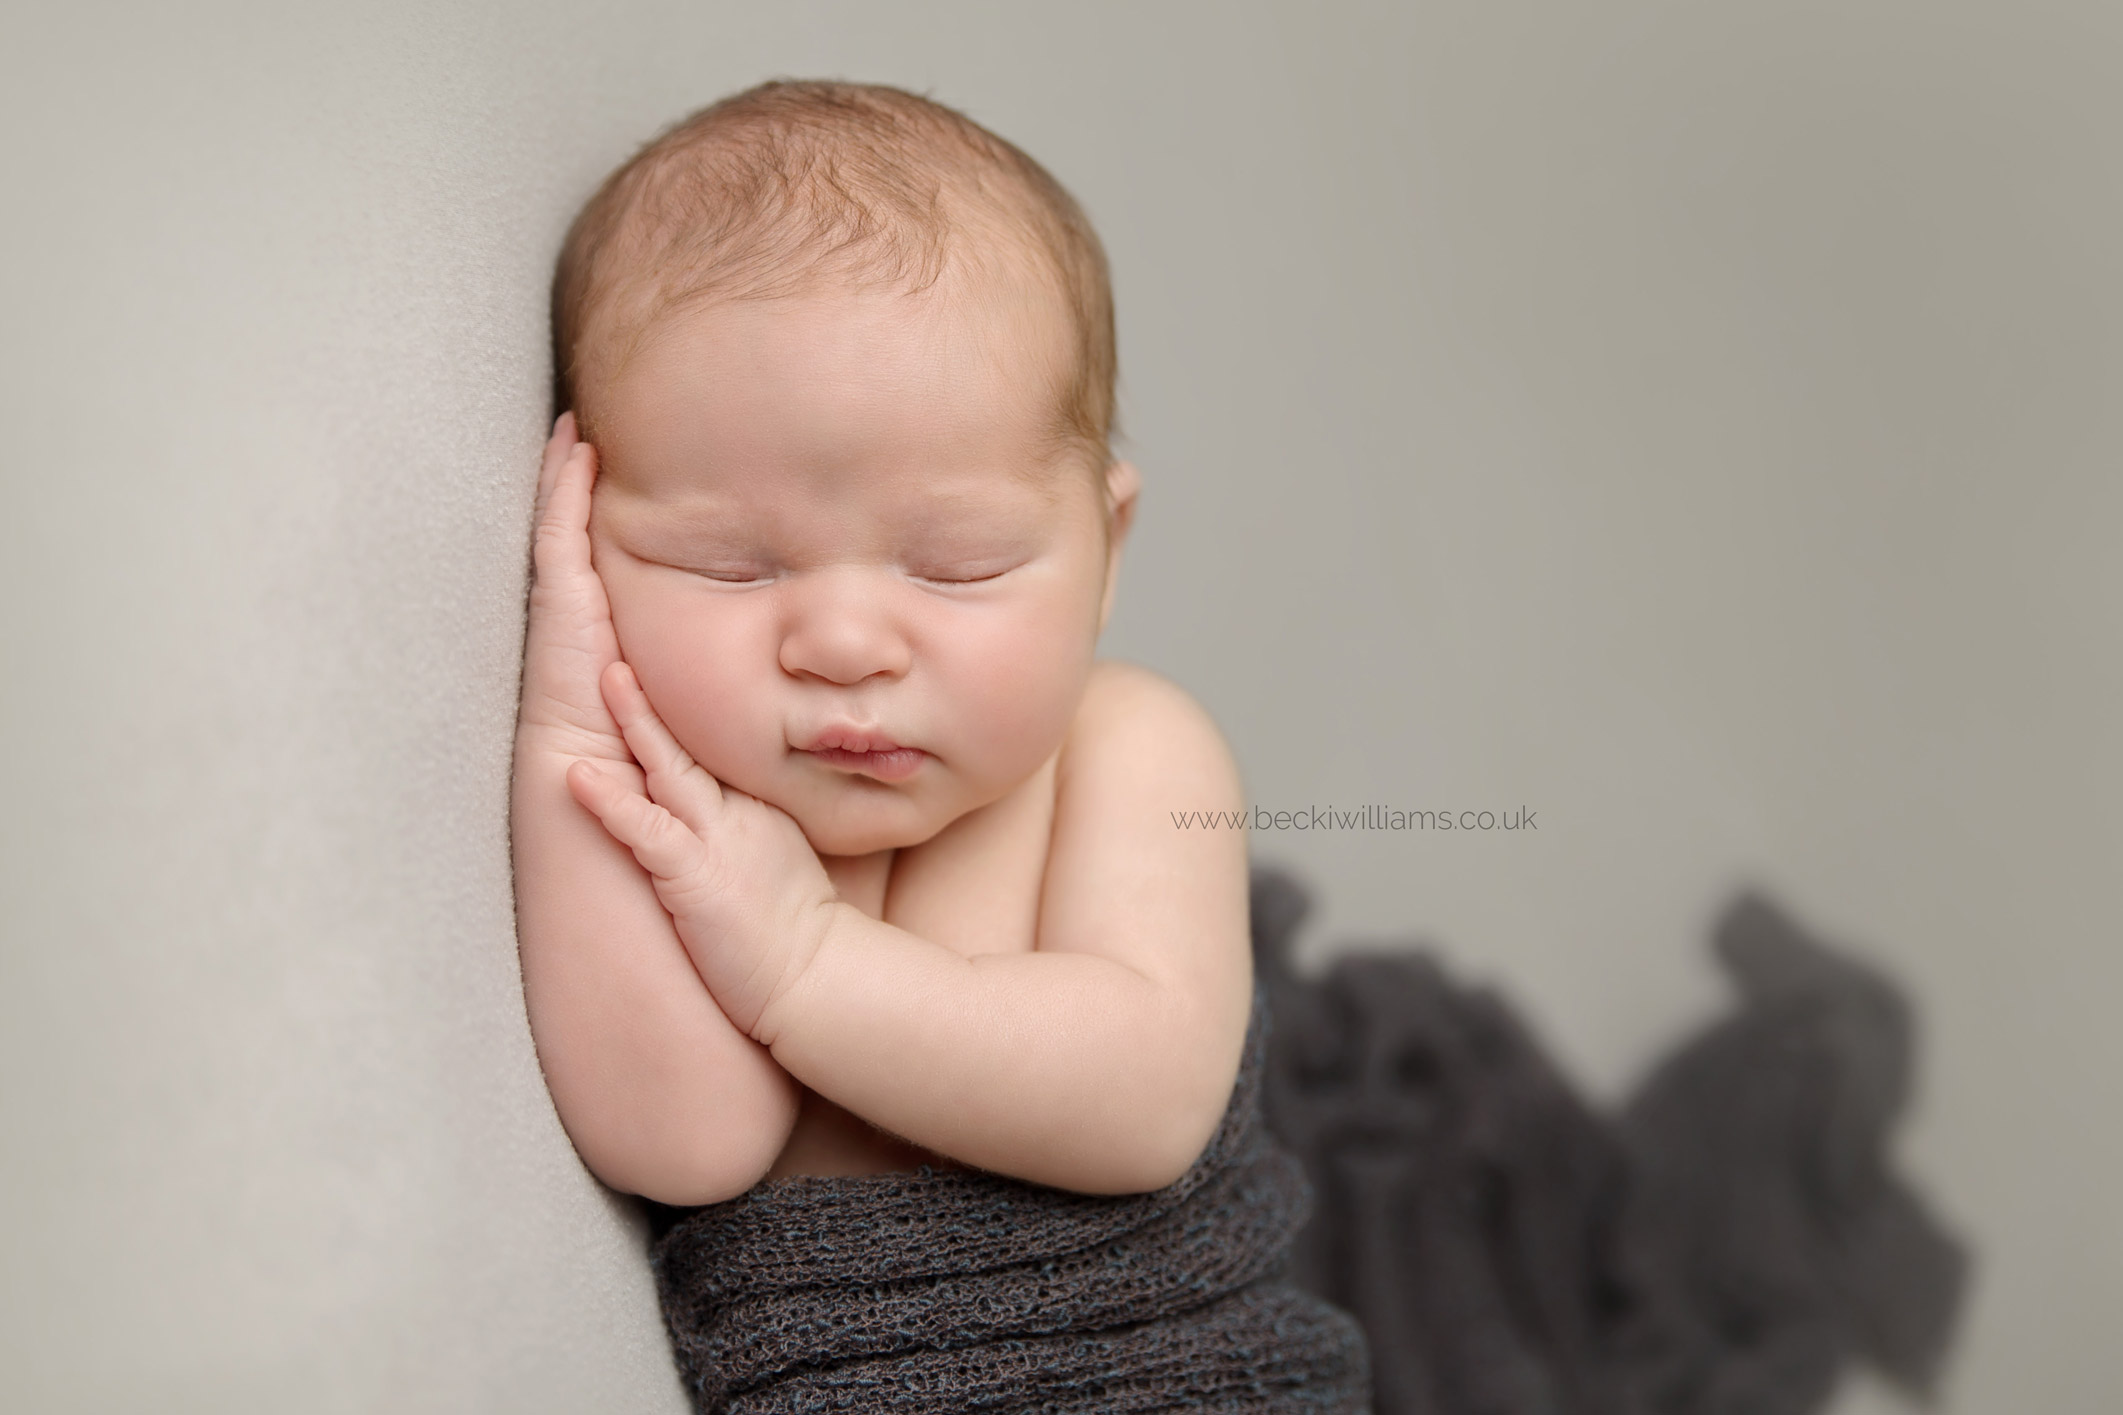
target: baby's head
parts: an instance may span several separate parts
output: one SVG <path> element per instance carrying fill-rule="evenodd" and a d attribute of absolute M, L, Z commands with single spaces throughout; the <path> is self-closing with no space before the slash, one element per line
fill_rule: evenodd
<path fill-rule="evenodd" d="M 1028 779 L 1059 749 L 1088 679 L 1136 489 L 1134 470 L 1111 456 L 1115 340 L 1103 254 L 1075 202 L 1032 160 L 960 115 L 898 89 L 780 82 L 726 99 L 675 127 L 610 177 L 571 229 L 555 284 L 556 360 L 563 400 L 600 456 L 590 538 L 624 656 L 677 739 L 718 779 L 789 811 L 823 855 L 852 855 L 916 843 Z"/>

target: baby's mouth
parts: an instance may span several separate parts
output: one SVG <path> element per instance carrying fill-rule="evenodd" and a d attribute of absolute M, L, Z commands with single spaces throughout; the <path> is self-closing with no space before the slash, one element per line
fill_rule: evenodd
<path fill-rule="evenodd" d="M 880 751 L 852 751 L 838 747 L 811 749 L 807 754 L 831 766 L 871 776 L 883 782 L 895 782 L 907 779 L 918 771 L 928 754 L 920 749 L 902 748 Z"/>
<path fill-rule="evenodd" d="M 898 782 L 915 774 L 928 754 L 920 749 L 903 746 L 876 729 L 838 722 L 823 729 L 801 750 L 826 764 L 848 772 L 864 774 L 883 782 Z"/>

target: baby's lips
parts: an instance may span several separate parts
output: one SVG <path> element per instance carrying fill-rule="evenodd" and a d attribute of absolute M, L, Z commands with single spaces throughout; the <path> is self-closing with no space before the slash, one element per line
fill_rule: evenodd
<path fill-rule="evenodd" d="M 887 751 L 855 752 L 840 748 L 811 749 L 810 754 L 832 766 L 865 774 L 885 782 L 894 782 L 907 779 L 916 773 L 927 758 L 927 752 L 912 748 L 897 748 Z"/>
<path fill-rule="evenodd" d="M 905 749 L 880 731 L 837 724 L 826 728 L 799 749 L 814 752 L 838 749 L 843 752 L 857 754 L 898 752 Z"/>

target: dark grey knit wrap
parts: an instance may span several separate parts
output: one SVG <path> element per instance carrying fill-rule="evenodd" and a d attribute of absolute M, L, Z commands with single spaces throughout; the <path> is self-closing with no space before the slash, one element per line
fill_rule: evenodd
<path fill-rule="evenodd" d="M 1173 1185 L 1147 1194 L 1093 1197 L 972 1170 L 774 1179 L 729 1202 L 674 1213 L 651 1254 L 679 1366 L 701 1412 L 1139 1412 L 1183 1410 L 1361 1415 L 1368 1409 L 1368 1353 L 1353 1317 L 1285 1281 L 1287 1247 L 1312 1210 L 1312 1194 L 1299 1163 L 1261 1127 L 1258 1100 L 1268 1021 L 1264 994 L 1257 989 L 1240 1072 L 1222 1123 L 1193 1167 Z"/>

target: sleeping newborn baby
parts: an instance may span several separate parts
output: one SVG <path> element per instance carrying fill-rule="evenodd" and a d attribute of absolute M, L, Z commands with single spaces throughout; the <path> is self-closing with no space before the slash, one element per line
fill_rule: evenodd
<path fill-rule="evenodd" d="M 1035 162 L 958 114 L 900 90 L 777 82 L 718 103 L 663 135 L 608 179 L 569 232 L 554 290 L 562 415 L 543 459 L 512 809 L 523 978 L 536 1046 L 564 1128 L 599 1178 L 667 1205 L 651 1254 L 667 1329 L 698 1411 L 1196 1410 L 1359 1415 L 1368 1362 L 1353 1318 L 1288 1285 L 1287 1250 L 1311 1203 L 1299 1164 L 1259 1129 L 1265 1006 L 1252 981 L 1244 834 L 1174 829 L 1175 810 L 1242 810 L 1232 756 L 1203 710 L 1155 674 L 1095 657 L 1138 492 L 1136 472 L 1111 454 L 1115 339 L 1104 257 L 1078 207 Z"/>
<path fill-rule="evenodd" d="M 959 114 L 896 89 L 776 82 L 723 101 L 662 136 L 607 180 L 571 230 L 554 291 L 562 415 L 543 458 L 512 813 L 524 982 L 536 1047 L 566 1133 L 608 1185 L 672 1205 L 714 1205 L 770 1179 L 964 1168 L 1087 1194 L 1131 1195 L 1173 1184 L 1203 1152 L 1231 1100 L 1252 1003 L 1244 833 L 1174 830 L 1172 811 L 1242 808 L 1233 757 L 1203 709 L 1160 676 L 1095 655 L 1137 495 L 1137 472 L 1111 454 L 1115 342 L 1104 255 L 1078 206 L 1036 163 Z"/>

